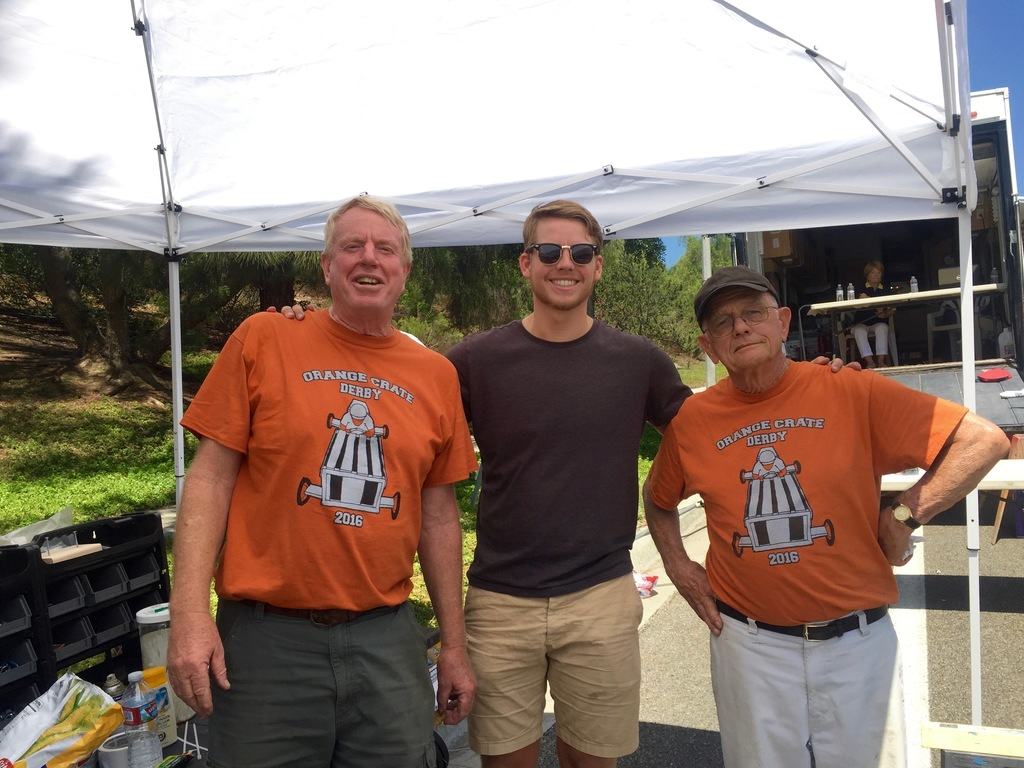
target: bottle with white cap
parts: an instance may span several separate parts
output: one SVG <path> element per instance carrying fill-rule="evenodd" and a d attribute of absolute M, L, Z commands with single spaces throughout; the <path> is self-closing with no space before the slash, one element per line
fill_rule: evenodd
<path fill-rule="evenodd" d="M 125 717 L 125 729 L 128 745 L 128 768 L 154 768 L 163 757 L 157 730 L 156 720 L 158 708 L 155 692 L 146 685 L 142 671 L 134 671 L 129 674 L 129 685 L 122 700 L 122 706 Z"/>
<path fill-rule="evenodd" d="M 168 603 L 160 603 L 143 608 L 135 614 L 139 630 L 143 667 L 166 667 L 168 641 L 170 629 L 171 617 Z M 169 684 L 172 706 L 177 722 L 182 722 L 192 717 L 195 713 L 186 703 L 179 698 Z"/>

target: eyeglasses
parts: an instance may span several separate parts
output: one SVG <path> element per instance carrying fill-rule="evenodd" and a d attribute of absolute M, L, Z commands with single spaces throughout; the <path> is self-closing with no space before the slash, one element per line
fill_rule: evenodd
<path fill-rule="evenodd" d="M 772 306 L 759 306 L 745 309 L 737 315 L 727 314 L 718 314 L 710 318 L 705 325 L 704 331 L 713 338 L 722 338 L 732 333 L 737 319 L 742 319 L 746 325 L 753 327 L 759 325 L 767 320 L 771 312 L 780 308 Z"/>
<path fill-rule="evenodd" d="M 598 247 L 590 243 L 580 243 L 569 245 L 560 245 L 553 243 L 536 243 L 529 246 L 527 250 L 536 252 L 542 264 L 551 265 L 557 263 L 561 257 L 561 253 L 565 249 L 569 250 L 572 261 L 579 265 L 589 264 L 598 251 Z"/>

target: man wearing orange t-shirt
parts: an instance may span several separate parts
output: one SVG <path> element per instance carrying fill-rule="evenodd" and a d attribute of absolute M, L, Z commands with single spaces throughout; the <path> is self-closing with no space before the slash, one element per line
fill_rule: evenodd
<path fill-rule="evenodd" d="M 715 272 L 697 294 L 694 305 L 704 353 L 727 368 L 730 378 L 685 401 L 668 428 L 644 489 L 647 520 L 671 581 L 711 630 L 712 675 L 726 766 L 903 766 L 905 758 L 897 642 L 886 608 L 899 598 L 891 566 L 903 564 L 912 556 L 911 531 L 963 497 L 1007 451 L 1007 439 L 995 426 L 958 405 L 912 390 L 876 374 L 841 371 L 835 375 L 820 367 L 786 360 L 783 348 L 791 317 L 766 277 L 744 267 L 728 267 Z M 707 512 L 710 545 L 705 569 L 686 557 L 675 508 L 682 497 L 700 493 Z M 928 468 L 921 480 L 880 511 L 880 475 L 919 466 Z"/>
<path fill-rule="evenodd" d="M 248 318 L 232 335 L 181 423 L 200 437 L 200 446 L 188 474 L 177 524 L 169 667 L 174 690 L 200 714 L 211 714 L 210 764 L 223 767 L 340 766 L 415 768 L 433 764 L 433 693 L 426 667 L 423 638 L 407 603 L 417 551 L 442 634 L 436 703 L 449 724 L 463 719 L 473 703 L 475 683 L 467 655 L 462 608 L 461 530 L 452 486 L 476 468 L 455 370 L 447 360 L 393 329 L 390 319 L 412 264 L 409 231 L 393 206 L 371 198 L 356 198 L 335 211 L 327 221 L 322 266 L 333 304 L 304 324 L 266 313 Z M 216 627 L 209 613 L 209 585 L 215 572 L 219 601 Z"/>

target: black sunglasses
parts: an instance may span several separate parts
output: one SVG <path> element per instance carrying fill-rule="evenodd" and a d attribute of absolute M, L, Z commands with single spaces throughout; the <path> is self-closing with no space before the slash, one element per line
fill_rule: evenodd
<path fill-rule="evenodd" d="M 598 247 L 589 243 L 580 243 L 569 245 L 560 245 L 553 243 L 536 243 L 529 246 L 527 250 L 536 251 L 541 262 L 547 265 L 552 265 L 559 261 L 563 249 L 569 250 L 572 261 L 579 265 L 589 264 L 598 251 Z"/>

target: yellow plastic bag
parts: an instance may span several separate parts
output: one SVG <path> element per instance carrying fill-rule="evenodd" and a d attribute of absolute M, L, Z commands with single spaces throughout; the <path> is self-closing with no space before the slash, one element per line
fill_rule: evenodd
<path fill-rule="evenodd" d="M 123 721 L 123 714 L 119 705 L 101 689 L 70 673 L 66 673 L 54 683 L 49 690 L 26 707 L 0 733 L 0 768 L 74 768 L 86 760 Z"/>

